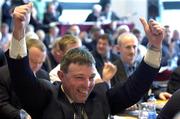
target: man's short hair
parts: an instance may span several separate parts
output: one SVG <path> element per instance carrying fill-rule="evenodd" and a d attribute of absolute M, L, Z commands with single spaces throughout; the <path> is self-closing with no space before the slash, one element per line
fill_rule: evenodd
<path fill-rule="evenodd" d="M 109 44 L 111 47 L 112 43 L 110 36 L 107 34 L 103 34 L 99 36 L 98 41 L 99 39 L 106 40 Z"/>
<path fill-rule="evenodd" d="M 40 40 L 33 39 L 30 39 L 26 40 L 27 49 L 29 50 L 31 47 L 35 47 L 42 51 L 42 52 L 46 52 L 47 51 L 46 47 L 42 41 Z"/>
<path fill-rule="evenodd" d="M 128 32 L 126 32 L 122 34 L 118 37 L 118 44 L 121 45 L 122 41 L 126 40 L 128 38 L 136 39 L 138 41 L 136 36 L 132 33 Z"/>
<path fill-rule="evenodd" d="M 78 37 L 71 35 L 65 35 L 61 38 L 58 38 L 55 43 L 54 42 L 53 48 L 57 48 L 61 50 L 61 51 L 65 51 L 68 45 L 70 44 L 74 44 L 81 43 L 81 41 Z"/>
<path fill-rule="evenodd" d="M 95 65 L 95 61 L 93 56 L 92 55 L 87 49 L 83 48 L 75 48 L 70 50 L 64 55 L 63 59 L 62 57 L 61 66 L 61 70 L 65 72 L 66 73 L 68 72 L 68 68 L 71 63 L 73 63 L 81 65 L 87 65 L 91 66 Z"/>

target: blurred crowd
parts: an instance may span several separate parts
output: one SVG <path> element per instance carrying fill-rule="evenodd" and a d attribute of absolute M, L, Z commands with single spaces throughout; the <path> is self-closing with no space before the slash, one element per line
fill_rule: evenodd
<path fill-rule="evenodd" d="M 85 47 L 90 51 L 91 51 L 96 60 L 96 66 L 98 71 L 101 76 L 102 70 L 105 62 L 114 62 L 120 57 L 125 64 L 133 66 L 135 70 L 135 68 L 139 63 L 142 59 L 145 53 L 148 46 L 148 40 L 146 36 L 142 36 L 143 33 L 141 33 L 142 29 L 135 28 L 131 28 L 127 25 L 118 25 L 118 21 L 120 20 L 120 17 L 116 15 L 116 13 L 112 11 L 110 2 L 108 2 L 102 6 L 101 4 L 94 4 L 92 8 L 92 12 L 88 16 L 85 22 L 89 21 L 93 21 L 94 23 L 89 31 L 81 31 L 80 27 L 76 24 L 70 25 L 67 31 L 62 35 L 60 29 L 56 23 L 60 22 L 60 17 L 63 11 L 61 3 L 56 0 L 53 0 L 49 2 L 46 2 L 42 0 L 34 0 L 33 3 L 33 8 L 31 16 L 30 24 L 26 27 L 26 39 L 37 39 L 43 42 L 47 49 L 47 53 L 46 60 L 42 63 L 42 67 L 45 71 L 50 72 L 54 68 L 61 62 L 60 59 L 62 56 L 60 43 L 63 35 L 73 35 L 80 39 L 83 47 Z M 162 58 L 161 65 L 167 68 L 172 71 L 178 67 L 180 63 L 180 38 L 178 30 L 170 30 L 173 29 L 169 25 L 165 25 L 165 39 L 163 40 L 162 51 Z M 12 37 L 12 12 L 14 7 L 20 4 L 24 4 L 28 1 L 17 2 L 10 0 L 5 0 L 2 6 L 2 20 L 0 36 L 0 42 L 1 54 L 8 49 L 10 41 Z M 136 36 L 137 41 L 134 45 L 134 50 L 126 52 L 120 50 L 120 42 L 118 39 L 120 35 L 126 33 L 130 33 Z M 109 22 L 108 27 L 102 27 L 101 24 L 97 24 L 98 21 L 104 21 L 104 20 Z M 133 72 L 134 70 L 130 71 L 126 69 L 127 76 L 130 75 L 128 72 Z M 131 56 L 130 62 L 126 60 L 128 60 L 127 56 Z M 1 61 L 2 66 L 7 61 Z"/>
<path fill-rule="evenodd" d="M 89 14 L 85 22 L 92 21 L 92 22 L 105 21 L 109 21 L 109 26 L 105 28 L 98 24 L 94 24 L 89 31 L 81 31 L 80 27 L 76 24 L 71 25 L 68 29 L 64 35 L 61 35 L 61 31 L 56 23 L 60 22 L 60 17 L 63 11 L 61 3 L 56 0 L 51 0 L 53 1 L 47 3 L 42 0 L 34 0 L 33 3 L 33 10 L 31 16 L 30 24 L 26 27 L 26 38 L 28 50 L 35 45 L 40 44 L 38 48 L 42 50 L 41 55 L 34 54 L 34 49 L 29 50 L 30 64 L 32 69 L 37 76 L 40 69 L 43 70 L 39 73 L 40 77 L 45 75 L 47 79 L 52 82 L 59 80 L 56 74 L 58 72 L 53 70 L 61 63 L 61 59 L 68 50 L 77 47 L 85 47 L 91 52 L 94 57 L 96 61 L 96 66 L 99 77 L 103 77 L 103 69 L 106 63 L 112 63 L 118 67 L 117 71 L 111 80 L 111 84 L 112 88 L 116 83 L 122 83 L 126 82 L 127 78 L 134 72 L 143 58 L 146 52 L 148 45 L 148 40 L 146 36 L 142 36 L 143 33 L 141 33 L 142 29 L 135 28 L 131 28 L 127 25 L 117 25 L 118 21 L 122 19 L 114 13 L 111 9 L 111 3 L 107 3 L 106 5 L 102 6 L 99 4 L 95 4 L 92 9 L 92 13 Z M 167 83 L 167 87 L 165 89 L 160 86 L 152 86 L 152 91 L 156 96 L 156 98 L 164 99 L 169 98 L 172 93 L 180 87 L 180 85 L 175 85 L 174 81 L 179 83 L 180 81 L 174 79 L 180 78 L 180 73 L 179 69 L 180 63 L 180 35 L 178 30 L 172 30 L 171 26 L 165 24 L 165 37 L 163 41 L 162 48 L 162 57 L 161 66 L 165 67 L 173 72 L 170 76 L 170 82 Z M 13 29 L 12 22 L 12 15 L 13 7 L 21 3 L 13 3 L 13 0 L 5 0 L 2 6 L 2 23 L 0 27 L 0 62 L 1 68 L 7 64 L 4 56 L 4 52 L 8 50 L 9 44 L 12 38 L 12 33 Z M 37 42 L 31 41 L 32 40 L 38 40 L 42 42 L 42 44 Z M 20 4 L 24 4 L 23 2 Z"/>

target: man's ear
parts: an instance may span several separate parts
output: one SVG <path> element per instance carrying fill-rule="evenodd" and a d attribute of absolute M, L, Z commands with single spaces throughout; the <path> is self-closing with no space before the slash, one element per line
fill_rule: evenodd
<path fill-rule="evenodd" d="M 57 73 L 58 76 L 61 81 L 65 80 L 64 79 L 64 74 L 60 69 Z"/>
<path fill-rule="evenodd" d="M 120 52 L 121 52 L 121 48 L 120 48 L 119 44 L 115 46 L 117 51 Z"/>

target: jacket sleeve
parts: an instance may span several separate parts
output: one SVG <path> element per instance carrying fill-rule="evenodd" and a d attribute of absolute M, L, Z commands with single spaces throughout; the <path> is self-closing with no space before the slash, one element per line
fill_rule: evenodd
<path fill-rule="evenodd" d="M 9 67 L 10 74 L 14 88 L 15 91 L 20 100 L 23 105 L 23 108 L 28 111 L 42 111 L 44 107 L 48 102 L 50 95 L 51 94 L 47 83 L 42 83 L 42 80 L 41 82 L 37 79 L 36 78 L 30 68 L 28 58 L 27 56 L 23 58 L 19 59 L 13 59 L 9 57 L 9 54 L 7 50 L 6 54 L 8 65 L 8 69 Z"/>
<path fill-rule="evenodd" d="M 176 114 L 180 111 L 180 100 L 179 102 L 180 98 L 180 90 L 177 90 L 166 104 L 161 111 L 158 116 L 157 119 L 173 119 Z"/>
<path fill-rule="evenodd" d="M 108 91 L 107 92 L 107 96 L 109 100 L 109 103 L 111 111 L 112 114 L 116 114 L 119 113 L 128 107 L 129 107 L 134 104 L 138 102 L 149 89 L 152 83 L 152 82 L 159 70 L 159 68 L 154 68 L 148 65 L 147 65 L 143 60 L 137 69 L 127 80 L 123 85 L 117 84 L 112 88 Z"/>
<path fill-rule="evenodd" d="M 12 119 L 20 119 L 19 110 L 10 103 L 10 96 L 8 91 L 8 87 L 7 86 L 5 81 L 4 83 L 4 79 L 3 81 L 1 75 L 0 78 L 0 119 L 5 119 L 3 118 L 7 119 L 5 118 Z"/>
<path fill-rule="evenodd" d="M 20 119 L 19 109 L 15 108 L 15 107 L 8 103 L 5 104 L 0 106 L 0 118 L 3 119 L 5 118 L 10 119 Z"/>

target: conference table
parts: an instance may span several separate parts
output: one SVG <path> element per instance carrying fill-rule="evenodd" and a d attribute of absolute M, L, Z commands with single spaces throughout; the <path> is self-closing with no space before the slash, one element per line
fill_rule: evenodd
<path fill-rule="evenodd" d="M 118 115 L 113 116 L 113 119 L 138 119 L 138 115 L 140 110 L 133 110 L 131 111 L 125 111 L 125 112 Z M 155 103 L 156 105 L 156 107 L 157 115 L 160 111 L 164 106 L 167 102 L 169 100 L 163 100 L 157 99 Z"/>
<path fill-rule="evenodd" d="M 97 24 L 99 25 L 104 29 L 109 28 L 110 27 L 110 23 L 106 23 L 92 22 L 84 22 L 82 23 L 58 23 L 57 25 L 60 31 L 61 35 L 64 35 L 70 27 L 70 26 L 74 25 L 78 25 L 81 31 L 87 31 L 87 32 L 91 30 L 89 29 L 93 28 L 91 27 Z M 129 26 L 130 29 L 133 29 L 134 27 L 134 23 L 117 22 L 117 26 L 125 25 Z"/>

